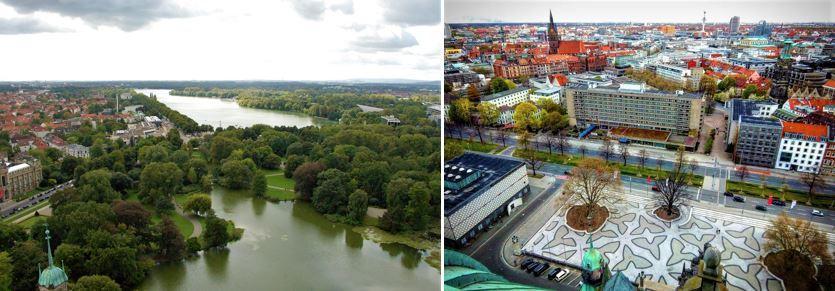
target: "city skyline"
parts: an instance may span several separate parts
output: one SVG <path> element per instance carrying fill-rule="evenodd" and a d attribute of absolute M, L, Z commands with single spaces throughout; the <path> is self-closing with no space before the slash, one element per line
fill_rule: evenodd
<path fill-rule="evenodd" d="M 644 1 L 604 0 L 580 1 L 532 1 L 528 0 L 512 1 L 478 1 L 478 6 L 474 0 L 451 0 L 444 2 L 444 22 L 449 23 L 541 23 L 547 22 L 547 10 L 553 10 L 555 22 L 562 23 L 570 22 L 583 23 L 609 23 L 613 22 L 624 23 L 632 22 L 645 23 L 701 23 L 703 10 L 707 12 L 707 23 L 727 24 L 733 16 L 740 16 L 742 24 L 752 24 L 764 20 L 771 23 L 820 22 L 835 22 L 835 6 L 831 2 L 818 0 L 790 1 L 770 1 L 764 2 L 747 0 L 725 1 L 658 1 L 654 0 Z M 503 13 L 496 14 L 496 10 Z"/>
<path fill-rule="evenodd" d="M 436 60 L 437 50 L 441 45 L 440 1 L 424 0 L 399 2 L 338 0 L 301 1 L 289 0 L 273 2 L 237 1 L 234 6 L 220 1 L 148 0 L 127 4 L 116 1 L 99 1 L 94 5 L 71 5 L 56 1 L 30 1 L 1 0 L 0 5 L 0 39 L 4 44 L 4 53 L 0 60 L 9 70 L 0 73 L 0 81 L 26 81 L 159 80 L 282 80 L 319 81 L 369 79 L 437 80 L 441 74 L 441 67 Z M 416 16 L 415 10 L 427 11 Z"/>

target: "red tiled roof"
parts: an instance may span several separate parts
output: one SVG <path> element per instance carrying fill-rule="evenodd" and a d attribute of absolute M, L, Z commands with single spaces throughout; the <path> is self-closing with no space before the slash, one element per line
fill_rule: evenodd
<path fill-rule="evenodd" d="M 828 134 L 828 127 L 824 125 L 809 124 L 794 122 L 783 121 L 783 134 L 790 133 L 794 133 L 801 134 L 808 137 L 813 137 L 820 141 L 821 140 L 826 138 Z"/>
<path fill-rule="evenodd" d="M 583 41 L 572 40 L 568 41 L 561 41 L 558 50 L 558 54 L 575 54 L 584 53 L 586 50 Z"/>
<path fill-rule="evenodd" d="M 830 79 L 822 86 L 826 87 L 835 88 L 835 79 Z"/>

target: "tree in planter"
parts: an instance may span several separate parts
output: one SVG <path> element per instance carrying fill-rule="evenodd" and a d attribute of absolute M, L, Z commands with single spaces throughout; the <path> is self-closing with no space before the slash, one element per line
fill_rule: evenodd
<path fill-rule="evenodd" d="M 648 158 L 648 153 L 645 149 L 641 149 L 639 152 L 638 157 L 639 171 L 638 176 L 641 177 L 641 170 L 642 172 L 644 168 L 647 160 Z"/>
<path fill-rule="evenodd" d="M 604 161 L 609 162 L 610 157 L 613 155 L 613 145 L 611 139 L 608 137 L 604 137 L 602 145 L 600 149 L 600 157 L 604 159 Z"/>
<path fill-rule="evenodd" d="M 667 217 L 670 218 L 680 216 L 680 207 L 683 206 L 690 194 L 685 189 L 689 175 L 689 168 L 684 157 L 684 152 L 683 148 L 679 148 L 676 159 L 674 163 L 672 171 L 668 172 L 664 172 L 664 177 L 656 180 L 655 185 L 658 189 L 655 195 L 656 202 L 659 206 L 660 210 L 665 211 Z"/>
<path fill-rule="evenodd" d="M 620 143 L 618 153 L 623 163 L 623 167 L 627 165 L 627 161 L 630 155 L 629 148 L 629 144 L 627 143 L 622 143 L 621 145 Z"/>
<path fill-rule="evenodd" d="M 811 221 L 797 218 L 788 217 L 785 212 L 781 212 L 772 222 L 771 225 L 765 232 L 765 249 L 773 251 L 791 251 L 788 256 L 795 256 L 800 255 L 808 258 L 812 260 L 819 258 L 826 264 L 831 261 L 832 257 L 828 250 L 828 239 L 824 233 L 811 224 Z M 799 262 L 801 258 L 791 259 L 790 262 Z"/>
<path fill-rule="evenodd" d="M 595 215 L 595 209 L 598 208 L 604 199 L 617 197 L 617 191 L 620 185 L 621 181 L 617 175 L 617 169 L 600 159 L 594 158 L 585 158 L 579 162 L 578 166 L 572 169 L 572 174 L 565 183 L 564 189 L 565 193 L 574 194 L 580 201 L 586 212 L 586 219 L 590 221 Z"/>
<path fill-rule="evenodd" d="M 821 188 L 826 186 L 826 182 L 823 178 L 821 173 L 816 169 L 812 172 L 808 172 L 801 175 L 801 180 L 808 188 L 809 200 L 808 198 L 807 204 L 811 204 L 813 200 L 815 195 L 814 190 L 817 188 Z"/>

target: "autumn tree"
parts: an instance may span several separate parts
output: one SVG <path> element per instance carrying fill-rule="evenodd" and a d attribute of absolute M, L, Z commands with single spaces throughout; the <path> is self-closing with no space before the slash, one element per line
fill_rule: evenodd
<path fill-rule="evenodd" d="M 747 165 L 743 165 L 736 169 L 735 174 L 739 180 L 739 181 L 744 182 L 746 177 L 748 177 L 750 173 L 750 170 L 749 170 Z"/>
<path fill-rule="evenodd" d="M 642 169 L 645 167 L 646 162 L 648 158 L 648 151 L 647 153 L 646 149 L 641 149 L 639 152 L 638 156 L 638 160 L 639 168 Z"/>
<path fill-rule="evenodd" d="M 471 121 L 472 117 L 473 105 L 468 99 L 464 98 L 460 98 L 455 100 L 450 104 L 449 113 L 448 117 L 452 124 L 459 126 L 459 139 L 463 139 L 463 132 L 466 127 Z"/>
<path fill-rule="evenodd" d="M 531 131 L 535 131 L 540 128 L 542 124 L 538 108 L 534 104 L 530 102 L 522 102 L 516 106 L 513 115 L 514 124 L 520 131 L 524 130 Z"/>
<path fill-rule="evenodd" d="M 481 95 L 476 85 L 472 84 L 467 87 L 467 99 L 472 102 L 479 102 L 480 100 Z"/>
<path fill-rule="evenodd" d="M 765 249 L 775 251 L 789 251 L 788 255 L 795 258 L 788 261 L 792 262 L 799 262 L 803 260 L 800 256 L 810 259 L 821 259 L 825 264 L 831 261 L 831 255 L 828 250 L 828 238 L 822 231 L 818 229 L 808 220 L 797 218 L 791 218 L 785 212 L 781 212 L 771 223 L 770 227 L 765 231 Z"/>
<path fill-rule="evenodd" d="M 474 123 L 479 136 L 480 142 L 484 143 L 481 132 L 483 128 L 487 126 L 491 126 L 497 122 L 500 113 L 496 105 L 489 102 L 481 102 L 476 108 L 478 115 Z"/>

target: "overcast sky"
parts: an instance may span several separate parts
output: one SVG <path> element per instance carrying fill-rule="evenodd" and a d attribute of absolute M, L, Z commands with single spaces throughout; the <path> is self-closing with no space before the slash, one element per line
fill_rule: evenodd
<path fill-rule="evenodd" d="M 445 9 L 444 14 L 445 22 L 453 23 L 486 22 L 546 22 L 548 18 L 548 9 L 553 10 L 555 22 L 692 22 L 701 22 L 703 10 L 707 12 L 707 22 L 727 23 L 733 15 L 740 16 L 742 23 L 752 23 L 764 20 L 771 22 L 835 22 L 835 5 L 833 0 L 768 0 L 764 1 L 750 0 L 645 0 L 641 1 L 613 0 L 520 1 L 514 0 L 445 0 Z"/>
<path fill-rule="evenodd" d="M 441 0 L 277 0 L 273 1 L 245 0 L 0 0 L 0 80 L 267 80 L 336 80 L 362 78 L 385 78 L 437 80 L 442 76 L 440 55 L 442 45 Z"/>

